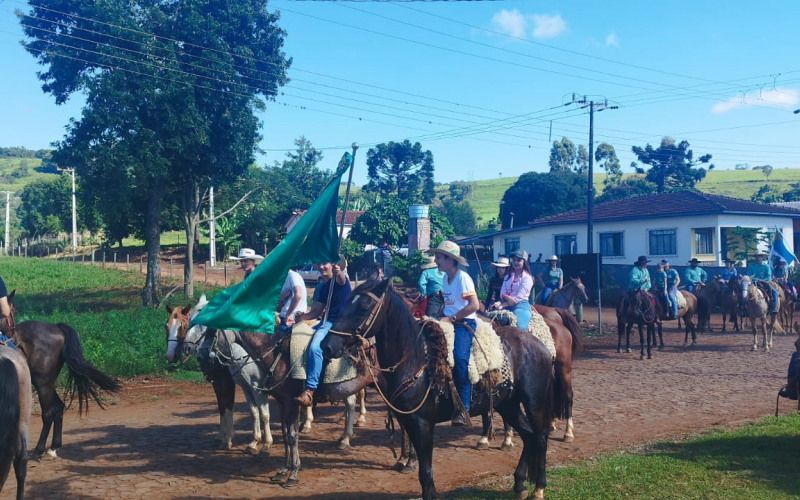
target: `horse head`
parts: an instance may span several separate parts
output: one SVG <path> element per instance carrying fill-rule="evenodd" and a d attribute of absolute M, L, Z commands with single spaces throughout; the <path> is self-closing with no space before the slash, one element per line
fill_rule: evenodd
<path fill-rule="evenodd" d="M 576 291 L 578 298 L 583 305 L 587 304 L 589 300 L 585 290 L 585 286 L 579 276 L 576 278 L 571 278 L 571 283 L 574 287 Z"/>
<path fill-rule="evenodd" d="M 186 354 L 190 355 L 195 353 L 197 349 L 197 345 L 203 336 L 206 327 L 195 325 L 189 328 L 190 321 L 208 304 L 208 302 L 204 293 L 194 308 L 188 306 L 184 307 L 177 306 L 175 307 L 166 306 L 169 316 L 165 324 L 166 336 L 168 347 L 166 358 L 170 363 L 178 361 L 180 357 L 178 353 L 182 351 Z"/>
<path fill-rule="evenodd" d="M 17 312 L 14 304 L 15 290 L 12 290 L 12 292 L 6 296 L 9 306 L 10 312 L 8 316 L 0 316 L 0 333 L 9 337 L 10 337 L 14 334 L 16 325 L 15 318 Z"/>
<path fill-rule="evenodd" d="M 362 339 L 369 338 L 375 334 L 373 327 L 379 320 L 379 315 L 387 296 L 396 296 L 408 312 L 407 305 L 394 293 L 390 278 L 381 281 L 369 280 L 358 286 L 352 293 L 344 310 L 331 329 L 321 345 L 322 352 L 326 358 L 333 359 L 342 357 L 346 349 L 360 343 Z"/>

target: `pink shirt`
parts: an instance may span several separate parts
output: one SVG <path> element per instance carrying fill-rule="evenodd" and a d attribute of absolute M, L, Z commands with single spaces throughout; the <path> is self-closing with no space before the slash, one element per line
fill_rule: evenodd
<path fill-rule="evenodd" d="M 528 302 L 529 297 L 533 284 L 533 279 L 531 275 L 524 271 L 522 271 L 521 275 L 517 275 L 512 271 L 504 281 L 501 290 L 501 299 L 506 298 L 503 296 L 508 295 L 518 303 L 521 302 Z"/>

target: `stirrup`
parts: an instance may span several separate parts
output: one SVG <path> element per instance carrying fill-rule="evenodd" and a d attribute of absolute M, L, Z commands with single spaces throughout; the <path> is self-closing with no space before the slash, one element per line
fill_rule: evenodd
<path fill-rule="evenodd" d="M 304 389 L 304 391 L 298 396 L 292 399 L 297 405 L 309 407 L 313 405 L 313 400 L 314 390 L 310 389 Z"/>

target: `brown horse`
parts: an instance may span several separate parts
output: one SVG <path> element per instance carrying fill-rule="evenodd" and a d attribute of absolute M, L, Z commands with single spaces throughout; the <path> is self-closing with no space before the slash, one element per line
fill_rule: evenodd
<path fill-rule="evenodd" d="M 722 313 L 722 332 L 726 331 L 727 323 L 728 319 L 733 325 L 734 331 L 740 331 L 739 320 L 739 312 L 741 279 L 738 275 L 731 277 L 727 283 L 723 282 L 721 278 L 717 276 L 712 280 L 707 283 L 704 289 L 708 291 L 708 294 L 712 294 L 717 297 L 717 301 Z M 703 326 L 706 326 L 708 331 L 712 331 L 710 321 L 710 306 L 705 319 L 701 318 L 698 319 L 698 330 L 704 331 Z"/>
<path fill-rule="evenodd" d="M 703 325 L 702 320 L 710 316 L 709 309 L 709 302 L 703 297 L 698 297 L 686 290 L 677 290 L 683 297 L 686 303 L 684 307 L 679 307 L 676 319 L 684 319 L 685 337 L 684 346 L 688 345 L 689 334 L 691 331 L 692 339 L 691 345 L 694 346 L 697 342 L 697 329 L 694 320 L 697 316 Z M 662 329 L 662 322 L 669 319 L 666 316 L 666 311 L 659 307 L 659 321 L 656 322 L 658 339 L 660 340 L 659 351 L 664 348 Z"/>
<path fill-rule="evenodd" d="M 12 347 L 0 343 L 0 491 L 1 493 L 13 462 L 17 486 L 16 500 L 22 500 L 24 496 L 24 488 L 27 470 L 28 454 L 28 432 L 32 403 L 30 373 L 23 355 Z"/>
<path fill-rule="evenodd" d="M 660 332 L 660 318 L 661 312 L 659 302 L 649 292 L 637 289 L 628 292 L 621 297 L 616 310 L 618 325 L 618 344 L 617 353 L 621 352 L 622 335 L 626 334 L 626 352 L 630 353 L 630 333 L 634 324 L 638 325 L 640 341 L 640 359 L 644 359 L 645 344 L 647 348 L 647 359 L 652 359 L 651 345 L 656 345 L 655 326 L 658 322 Z M 646 325 L 647 331 L 647 341 L 646 345 L 643 329 Z M 663 347 L 663 338 L 661 346 Z"/>
<path fill-rule="evenodd" d="M 33 453 L 33 457 L 40 457 L 45 451 L 46 442 L 52 426 L 53 434 L 51 445 L 47 453 L 54 457 L 62 444 L 63 417 L 65 405 L 56 392 L 56 381 L 62 367 L 66 364 L 68 371 L 67 386 L 71 401 L 77 396 L 79 407 L 79 415 L 88 410 L 90 397 L 103 409 L 99 391 L 116 392 L 119 388 L 118 382 L 100 371 L 88 362 L 84 357 L 79 337 L 73 328 L 64 323 L 54 324 L 31 320 L 15 324 L 16 309 L 14 305 L 14 291 L 7 297 L 13 313 L 0 324 L 0 328 L 7 328 L 11 334 L 6 334 L 25 356 L 29 367 L 32 383 L 36 390 L 41 407 L 43 425 L 39 440 Z"/>

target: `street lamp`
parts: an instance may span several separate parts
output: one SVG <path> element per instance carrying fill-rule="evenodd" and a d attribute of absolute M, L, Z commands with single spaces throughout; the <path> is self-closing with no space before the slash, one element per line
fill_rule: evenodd
<path fill-rule="evenodd" d="M 510 228 L 513 228 L 514 226 L 514 215 L 516 215 L 512 212 L 510 212 L 511 219 L 510 220 Z"/>
<path fill-rule="evenodd" d="M 77 246 L 77 227 L 76 208 L 75 185 L 75 172 L 74 168 L 58 168 L 59 171 L 63 172 L 70 173 L 71 177 L 72 189 L 72 240 L 73 254 L 76 250 Z"/>

